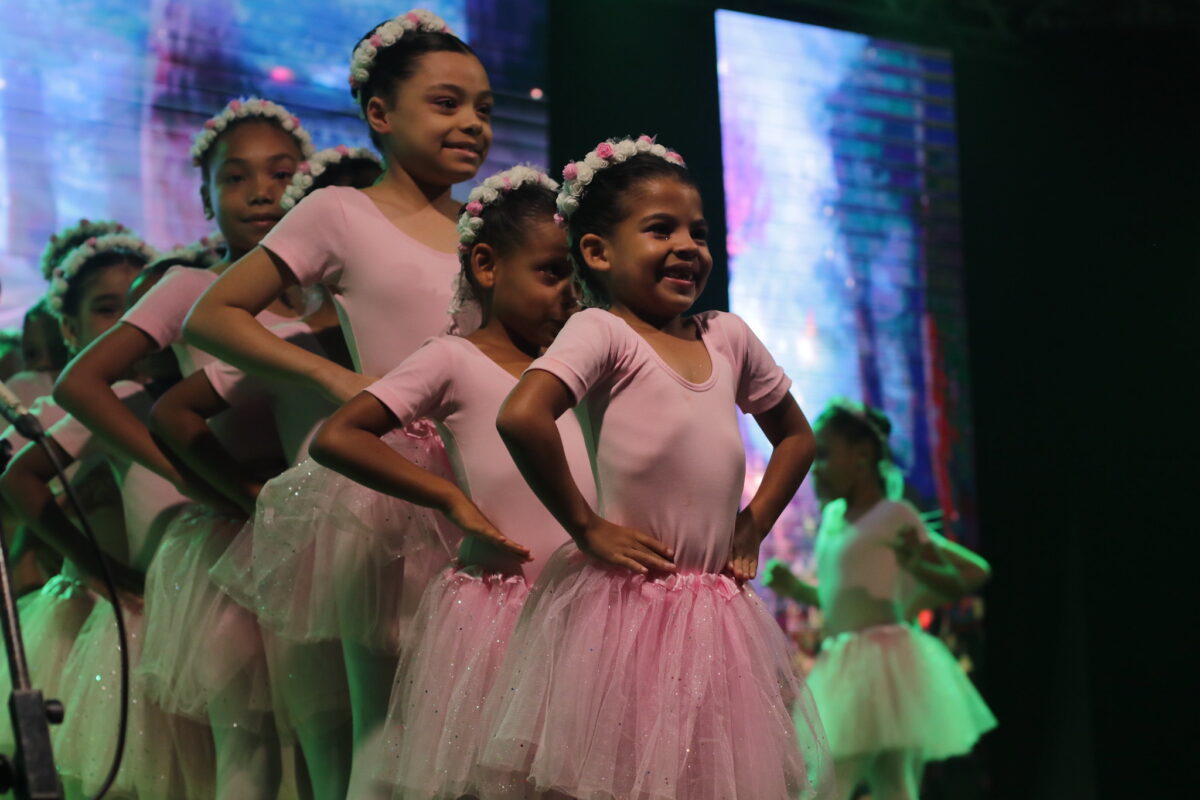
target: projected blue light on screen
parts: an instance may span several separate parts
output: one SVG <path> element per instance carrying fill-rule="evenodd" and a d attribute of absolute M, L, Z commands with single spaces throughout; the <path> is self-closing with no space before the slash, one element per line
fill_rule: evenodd
<path fill-rule="evenodd" d="M 731 309 L 746 318 L 795 381 L 794 393 L 811 418 L 834 396 L 845 395 L 883 407 L 894 422 L 893 446 L 908 479 L 910 495 L 924 509 L 945 511 L 949 533 L 972 540 L 975 532 L 961 263 L 952 70 L 948 53 L 805 24 L 718 10 L 716 23 Z M 768 553 L 806 567 L 818 510 L 807 485 L 789 508 L 766 546 Z M 752 423 L 745 428 L 749 463 L 747 492 L 752 491 L 769 455 L 769 445 Z"/>
<path fill-rule="evenodd" d="M 299 115 L 319 148 L 337 144 L 370 145 L 347 88 L 348 56 L 356 40 L 371 27 L 408 7 L 375 0 L 340 5 L 314 0 L 116 0 L 89 3 L 72 0 L 5 0 L 0 12 L 0 326 L 17 324 L 25 307 L 45 289 L 36 268 L 37 257 L 51 232 L 82 217 L 118 219 L 161 248 L 192 240 L 212 229 L 200 211 L 197 174 L 188 157 L 191 138 L 203 121 L 233 97 L 256 93 L 285 104 Z M 513 23 L 494 20 L 487 9 L 472 8 L 466 0 L 434 0 L 422 3 L 478 49 L 486 67 L 495 62 L 490 79 L 498 93 L 493 150 L 481 176 L 521 161 L 546 163 L 546 106 L 529 96 L 532 88 L 546 85 L 538 42 L 528 41 L 545 9 L 540 0 L 514 0 Z"/>

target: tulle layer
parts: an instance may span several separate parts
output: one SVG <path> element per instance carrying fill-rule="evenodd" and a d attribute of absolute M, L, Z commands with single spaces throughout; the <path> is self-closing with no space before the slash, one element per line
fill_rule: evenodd
<path fill-rule="evenodd" d="M 148 573 L 145 591 L 145 636 L 138 676 L 148 697 L 165 710 L 218 726 L 260 730 L 273 711 L 263 642 L 256 617 L 228 596 L 209 576 L 209 570 L 219 560 L 243 526 L 243 521 L 198 505 L 190 507 L 171 522 Z"/>
<path fill-rule="evenodd" d="M 416 616 L 412 641 L 397 676 L 376 773 L 379 782 L 394 787 L 394 797 L 453 799 L 475 791 L 470 778 L 485 741 L 480 712 L 496 680 L 508 643 L 529 592 L 525 578 L 448 568 L 429 585 Z"/>
<path fill-rule="evenodd" d="M 996 725 L 996 719 L 945 645 L 939 639 L 907 625 L 885 625 L 827 638 L 807 679 L 822 717 L 834 756 L 840 758 L 889 750 L 910 750 L 920 752 L 926 760 L 938 760 L 969 752 L 979 737 Z"/>
<path fill-rule="evenodd" d="M 120 704 L 120 662 L 117 630 L 112 607 L 108 602 L 98 602 L 84 625 L 63 671 L 65 717 L 54 746 L 58 769 L 66 781 L 81 787 L 84 794 L 95 794 L 107 776 L 115 746 Z M 165 712 L 148 700 L 137 681 L 131 681 L 127 736 L 122 763 L 111 795 L 149 799 L 168 798 L 211 798 L 215 771 L 210 728 Z M 139 609 L 123 606 L 129 641 L 130 669 L 137 669 L 142 649 L 144 619 Z"/>
<path fill-rule="evenodd" d="M 425 586 L 451 559 L 461 537 L 437 512 L 373 491 L 309 459 L 269 482 L 260 494 L 254 519 L 212 571 L 212 578 L 277 635 L 296 641 L 309 642 L 346 639 L 381 652 L 399 653 Z M 407 429 L 387 434 L 383 440 L 419 466 L 449 477 L 449 467 L 439 438 L 418 427 L 419 436 Z"/>
<path fill-rule="evenodd" d="M 485 712 L 487 735 L 479 778 L 485 798 L 552 790 L 582 800 L 715 800 L 832 797 L 834 776 L 824 733 L 807 688 L 792 670 L 783 633 L 750 587 L 716 574 L 693 574 L 654 579 L 596 565 L 569 543 L 555 553 L 528 599 Z"/>
<path fill-rule="evenodd" d="M 95 603 L 94 596 L 80 582 L 62 575 L 55 575 L 40 589 L 21 598 L 17 604 L 32 686 L 42 691 L 44 699 L 61 699 L 63 689 L 62 674 L 72 648 Z M 0 752 L 10 754 L 15 751 L 15 739 L 8 714 L 4 714 L 0 727 Z M 8 698 L 13 688 L 9 668 L 0 668 L 0 698 Z M 50 726 L 52 741 L 57 734 L 58 726 Z"/>

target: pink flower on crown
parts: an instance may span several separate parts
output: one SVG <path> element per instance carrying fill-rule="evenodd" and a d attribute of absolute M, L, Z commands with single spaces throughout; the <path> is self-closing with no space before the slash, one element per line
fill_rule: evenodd
<path fill-rule="evenodd" d="M 311 173 L 311 166 L 309 162 L 306 161 L 301 163 L 298 167 L 298 171 L 302 173 L 307 174 Z"/>
<path fill-rule="evenodd" d="M 471 248 L 467 245 L 459 242 L 457 248 L 460 253 L 465 254 L 469 252 Z"/>
<path fill-rule="evenodd" d="M 52 272 L 52 276 L 55 278 L 62 278 L 64 274 L 61 267 L 56 267 Z"/>
<path fill-rule="evenodd" d="M 614 150 L 612 146 L 609 142 L 601 142 L 596 149 L 596 155 L 604 159 L 608 159 L 612 157 L 614 153 Z"/>
<path fill-rule="evenodd" d="M 235 99 L 231 101 L 228 105 L 229 110 L 235 112 L 239 111 L 243 105 L 240 100 Z"/>
<path fill-rule="evenodd" d="M 335 151 L 341 155 L 346 156 L 350 155 L 350 149 L 345 145 L 339 145 L 335 147 Z"/>
<path fill-rule="evenodd" d="M 421 27 L 422 21 L 419 15 L 412 11 L 409 11 L 404 15 L 406 19 L 416 26 Z"/>
<path fill-rule="evenodd" d="M 511 190 L 512 186 L 511 180 L 508 176 L 504 176 L 502 180 L 503 185 L 506 190 Z"/>
<path fill-rule="evenodd" d="M 647 144 L 653 144 L 654 142 L 653 138 L 648 135 L 641 135 L 637 141 Z"/>
<path fill-rule="evenodd" d="M 381 48 L 383 45 L 383 38 L 377 33 L 375 33 L 370 36 L 368 40 L 371 45 L 377 48 Z"/>
<path fill-rule="evenodd" d="M 571 181 L 576 179 L 578 174 L 577 167 L 574 161 L 566 165 L 563 170 L 563 176 L 565 180 Z"/>
<path fill-rule="evenodd" d="M 663 158 L 671 162 L 683 166 L 684 161 L 681 155 L 670 149 Z"/>
<path fill-rule="evenodd" d="M 474 201 L 466 205 L 466 211 L 472 215 L 477 216 L 481 214 L 483 210 L 483 206 L 479 201 Z"/>
<path fill-rule="evenodd" d="M 85 245 L 93 247 L 96 245 L 97 241 L 96 237 L 90 237 L 85 241 Z"/>
<path fill-rule="evenodd" d="M 82 218 L 80 221 L 80 225 L 85 226 L 87 226 L 91 224 L 90 220 L 86 218 Z"/>
<path fill-rule="evenodd" d="M 559 227 L 565 226 L 566 221 L 561 213 L 555 213 L 553 218 L 556 225 L 561 226 Z"/>
<path fill-rule="evenodd" d="M 298 116 L 292 115 L 290 118 L 293 124 L 298 127 L 301 125 L 301 121 Z"/>

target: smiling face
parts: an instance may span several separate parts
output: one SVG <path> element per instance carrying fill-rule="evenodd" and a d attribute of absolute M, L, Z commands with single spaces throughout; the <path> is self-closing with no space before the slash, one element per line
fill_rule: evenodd
<path fill-rule="evenodd" d="M 707 239 L 708 231 L 699 193 L 694 186 L 672 177 L 651 177 L 631 186 L 621 197 L 624 215 L 608 237 L 588 233 L 580 238 L 580 250 L 589 268 L 598 273 L 606 284 L 614 306 L 624 307 L 646 321 L 657 324 L 681 315 L 693 305 L 703 290 L 712 269 L 712 258 Z"/>
<path fill-rule="evenodd" d="M 503 326 L 516 343 L 532 355 L 552 343 L 569 316 L 578 308 L 578 297 L 568 251 L 566 233 L 550 219 L 526 222 L 523 232 L 523 242 L 509 253 L 499 254 L 489 245 L 481 245 L 472 253 L 472 267 L 477 285 L 490 294 L 490 317 Z"/>
<path fill-rule="evenodd" d="M 446 187 L 473 178 L 487 156 L 492 140 L 491 119 L 493 96 L 486 73 L 478 59 L 471 54 L 438 50 L 420 56 L 412 75 L 400 82 L 389 101 L 373 96 L 367 104 L 366 115 L 372 129 L 383 141 L 389 165 L 398 166 L 420 183 Z"/>
<path fill-rule="evenodd" d="M 237 124 L 219 137 L 211 150 L 206 169 L 207 179 L 201 191 L 206 211 L 213 215 L 230 248 L 231 260 L 253 249 L 284 214 L 278 203 L 303 157 L 296 139 L 277 125 L 268 121 L 248 120 Z"/>

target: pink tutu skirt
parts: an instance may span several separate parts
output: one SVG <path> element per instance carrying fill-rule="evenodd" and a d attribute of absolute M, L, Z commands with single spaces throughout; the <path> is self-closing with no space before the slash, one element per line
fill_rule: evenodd
<path fill-rule="evenodd" d="M 927 762 L 968 753 L 980 736 L 996 725 L 996 719 L 942 641 L 914 627 L 895 623 L 840 634 L 826 640 L 808 677 L 835 759 L 890 750 L 918 751 Z"/>
<path fill-rule="evenodd" d="M 401 650 L 424 589 L 455 553 L 462 534 L 435 511 L 374 491 L 308 459 L 267 483 L 259 497 L 252 527 L 248 527 L 211 572 L 215 581 L 240 603 L 257 614 L 261 623 L 282 638 L 303 642 L 348 640 L 380 652 L 395 654 Z M 387 434 L 382 440 L 419 466 L 450 479 L 450 466 L 434 426 L 426 422 Z"/>
<path fill-rule="evenodd" d="M 120 662 L 117 630 L 112 607 L 108 602 L 97 602 L 79 635 L 63 672 L 63 690 L 66 715 L 55 742 L 57 764 L 66 784 L 90 796 L 97 791 L 107 776 L 115 746 L 120 704 Z M 209 728 L 163 711 L 146 697 L 138 682 L 131 679 L 127 736 L 122 763 L 111 796 L 140 798 L 144 800 L 163 798 L 207 798 L 212 796 L 215 770 L 211 734 Z M 129 641 L 130 668 L 135 671 L 140 661 L 143 637 L 143 615 L 139 609 L 123 606 Z"/>
<path fill-rule="evenodd" d="M 62 673 L 76 639 L 93 608 L 96 598 L 76 579 L 60 574 L 54 576 L 40 589 L 21 598 L 17 604 L 32 686 L 42 691 L 44 699 L 62 699 Z M 0 726 L 0 752 L 12 755 L 15 750 L 15 742 L 8 714 L 6 712 Z M 0 671 L 0 697 L 6 701 L 12 690 L 11 676 L 6 664 Z M 59 730 L 57 726 L 50 726 L 52 741 Z"/>
<path fill-rule="evenodd" d="M 416 617 L 412 642 L 397 674 L 376 773 L 379 783 L 394 787 L 394 797 L 453 799 L 478 791 L 470 780 L 486 738 L 479 714 L 497 678 L 509 641 L 529 592 L 524 577 L 482 573 L 477 569 L 448 568 L 428 586 Z"/>
<path fill-rule="evenodd" d="M 243 526 L 243 521 L 195 504 L 171 521 L 147 574 L 145 592 L 145 635 L 138 675 L 147 696 L 163 709 L 214 725 L 259 731 L 271 715 L 272 707 L 265 652 L 258 622 L 254 615 L 230 598 L 209 576 L 209 570 L 220 559 Z"/>
<path fill-rule="evenodd" d="M 484 714 L 487 737 L 479 777 L 485 798 L 553 791 L 581 800 L 769 800 L 834 796 L 834 775 L 824 734 L 807 688 L 792 670 L 784 635 L 751 588 L 722 575 L 706 573 L 651 579 L 594 563 L 569 543 L 554 553 L 529 597 Z"/>

